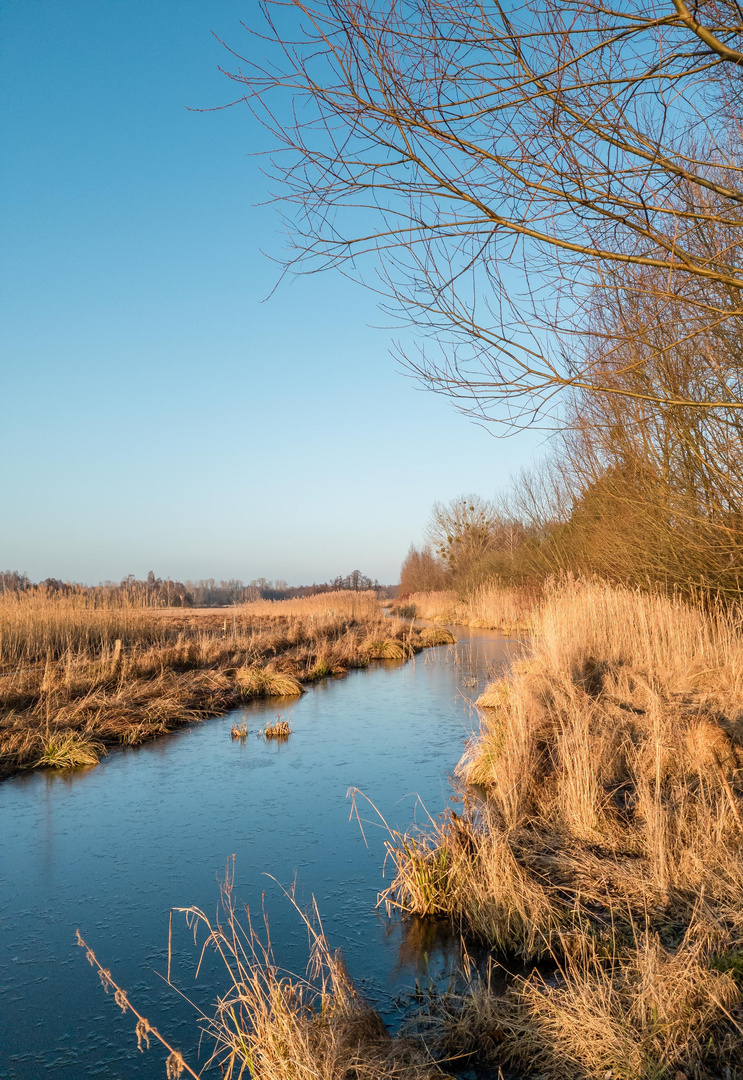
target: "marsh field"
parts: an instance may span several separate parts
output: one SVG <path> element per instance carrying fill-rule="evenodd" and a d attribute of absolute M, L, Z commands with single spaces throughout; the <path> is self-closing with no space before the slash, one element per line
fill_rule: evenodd
<path fill-rule="evenodd" d="M 405 660 L 429 644 L 447 642 L 451 636 L 436 628 L 419 631 L 398 619 L 386 619 L 373 593 L 343 592 L 290 601 L 259 601 L 222 610 L 148 607 L 122 601 L 108 602 L 94 591 L 82 589 L 61 595 L 41 588 L 9 593 L 0 598 L 0 777 L 22 768 L 45 766 L 62 768 L 95 764 L 112 745 L 136 745 L 187 724 L 225 713 L 242 702 L 258 697 L 297 698 L 307 684 L 365 666 L 377 659 Z"/>
<path fill-rule="evenodd" d="M 15 774 L 0 786 L 6 857 L 6 929 L 15 965 L 2 993 L 3 1040 L 14 1077 L 88 1075 L 370 1078 L 457 1076 L 738 1080 L 743 1074 L 743 634 L 739 611 L 588 581 L 564 581 L 533 592 L 489 586 L 464 599 L 445 591 L 407 595 L 384 612 L 372 596 L 340 594 L 209 612 L 87 608 L 73 598 L 51 613 L 40 599 L 3 611 L 3 753 Z M 99 766 L 76 769 L 72 755 L 43 755 L 51 740 L 93 747 Z M 256 739 L 280 714 L 290 733 L 282 739 Z"/>

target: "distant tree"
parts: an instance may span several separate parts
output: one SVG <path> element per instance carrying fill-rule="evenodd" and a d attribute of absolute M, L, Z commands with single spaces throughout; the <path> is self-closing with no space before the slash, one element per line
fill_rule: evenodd
<path fill-rule="evenodd" d="M 354 570 L 345 577 L 339 576 L 332 580 L 331 585 L 333 589 L 342 590 L 360 591 L 379 590 L 381 587 L 376 579 L 372 579 L 364 575 L 358 570 Z"/>
<path fill-rule="evenodd" d="M 20 592 L 30 587 L 30 582 L 27 574 L 9 570 L 0 571 L 0 588 L 3 593 L 12 592 Z"/>
<path fill-rule="evenodd" d="M 439 591 L 447 588 L 451 581 L 446 565 L 442 559 L 434 554 L 427 544 L 419 550 L 412 544 L 401 567 L 399 593 L 404 594 L 425 591 Z"/>
<path fill-rule="evenodd" d="M 503 524 L 495 505 L 477 495 L 462 495 L 447 504 L 435 503 L 427 531 L 427 538 L 431 546 L 453 574 L 461 571 L 466 565 L 479 560 L 493 548 L 497 534 Z"/>
<path fill-rule="evenodd" d="M 60 579 L 50 577 L 43 580 L 40 584 L 49 592 L 63 592 L 65 589 L 65 583 Z"/>

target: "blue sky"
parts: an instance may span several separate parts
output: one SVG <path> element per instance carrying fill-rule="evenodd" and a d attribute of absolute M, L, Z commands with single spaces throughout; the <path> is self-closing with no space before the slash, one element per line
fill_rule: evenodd
<path fill-rule="evenodd" d="M 0 561 L 1 567 L 89 582 L 148 572 L 177 577 L 281 577 L 295 583 L 323 579 L 356 568 L 385 581 L 395 580 L 409 542 L 419 539 L 433 501 L 471 491 L 493 496 L 528 459 L 539 441 L 533 434 L 499 441 L 457 413 L 449 402 L 417 388 L 388 355 L 392 338 L 371 294 L 335 274 L 292 280 L 267 299 L 278 272 L 264 252 L 279 253 L 286 239 L 254 152 L 268 148 L 265 136 L 243 107 L 214 112 L 189 112 L 222 104 L 234 97 L 234 86 L 217 69 L 228 61 L 213 32 L 242 51 L 259 48 L 239 25 L 254 16 L 254 0 L 6 0 L 0 7 L 0 362 L 2 369 Z"/>

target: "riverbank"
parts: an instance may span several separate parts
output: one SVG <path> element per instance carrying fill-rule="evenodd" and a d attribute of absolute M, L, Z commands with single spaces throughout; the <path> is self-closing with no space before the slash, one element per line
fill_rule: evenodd
<path fill-rule="evenodd" d="M 559 1078 L 741 1077 L 743 1046 L 743 636 L 739 613 L 703 611 L 680 602 L 595 583 L 553 588 L 533 615 L 533 651 L 479 698 L 484 720 L 457 769 L 464 797 L 462 814 L 449 813 L 419 832 L 392 837 L 387 847 L 397 874 L 383 898 L 392 909 L 423 916 L 442 916 L 500 956 L 543 957 L 554 966 L 554 976 L 516 979 L 506 993 L 492 993 L 487 980 L 474 979 L 467 993 L 435 1002 L 430 1027 L 440 1054 L 463 1053 L 490 1067 L 517 1068 L 520 1074 Z"/>
<path fill-rule="evenodd" d="M 387 602 L 386 606 L 392 614 L 402 618 L 417 618 L 442 624 L 454 624 L 476 628 L 497 630 L 508 635 L 523 635 L 532 632 L 543 597 L 541 588 L 502 587 L 496 583 L 485 583 L 463 598 L 455 592 L 446 590 L 414 593 L 396 600 Z"/>
<path fill-rule="evenodd" d="M 63 768 L 96 763 L 109 746 L 139 744 L 187 724 L 222 714 L 242 702 L 258 697 L 297 697 L 303 692 L 303 685 L 367 665 L 376 660 L 405 660 L 428 645 L 454 641 L 451 635 L 439 630 L 418 631 L 398 619 L 385 618 L 374 595 L 343 592 L 296 600 L 248 604 L 228 609 L 164 609 L 98 606 L 83 596 L 14 595 L 0 598 L 0 778 L 33 766 Z"/>

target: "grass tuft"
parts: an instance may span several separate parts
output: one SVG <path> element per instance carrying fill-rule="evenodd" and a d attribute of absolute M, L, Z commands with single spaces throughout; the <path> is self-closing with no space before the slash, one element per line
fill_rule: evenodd
<path fill-rule="evenodd" d="M 403 639 L 395 639 L 387 637 L 382 639 L 369 638 L 362 646 L 364 653 L 371 659 L 380 659 L 401 661 L 410 657 L 415 650 L 411 644 Z"/>
<path fill-rule="evenodd" d="M 290 722 L 286 720 L 282 720 L 278 715 L 275 724 L 266 724 L 258 734 L 266 739 L 287 739 L 292 733 L 292 728 Z"/>
<path fill-rule="evenodd" d="M 422 643 L 427 647 L 455 644 L 457 639 L 450 631 L 442 627 L 425 627 L 420 632 L 420 638 Z"/>
<path fill-rule="evenodd" d="M 238 669 L 235 676 L 243 699 L 249 699 L 257 697 L 294 697 L 299 696 L 304 692 L 301 683 L 293 676 L 285 673 L 255 667 Z"/>
<path fill-rule="evenodd" d="M 34 767 L 46 767 L 60 769 L 66 769 L 99 764 L 101 755 L 105 755 L 106 751 L 102 744 L 73 732 L 61 732 L 51 734 L 43 739 L 43 752 L 34 763 Z"/>

